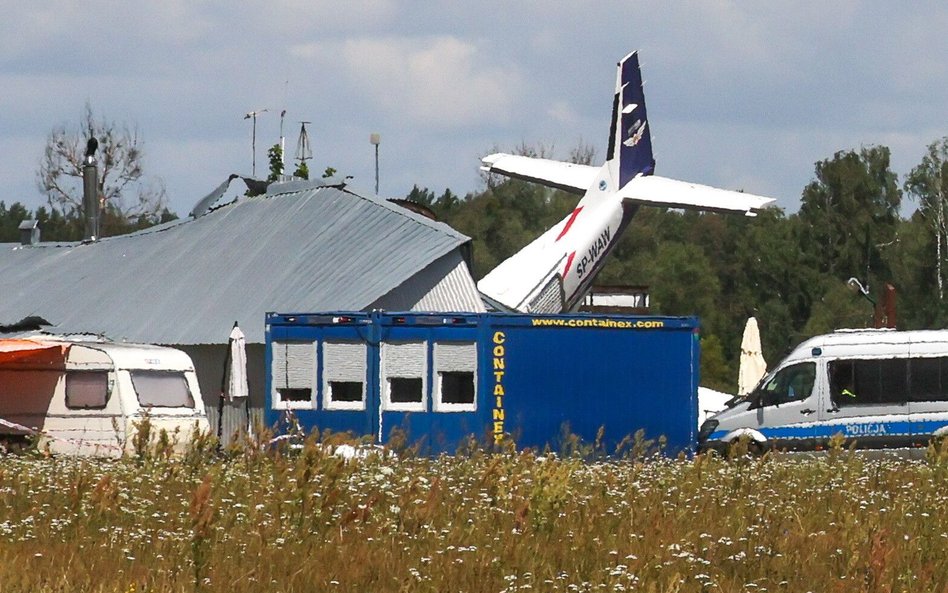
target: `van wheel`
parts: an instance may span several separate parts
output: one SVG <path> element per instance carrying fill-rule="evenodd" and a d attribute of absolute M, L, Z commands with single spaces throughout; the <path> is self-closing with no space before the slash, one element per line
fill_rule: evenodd
<path fill-rule="evenodd" d="M 748 453 L 753 457 L 760 457 L 764 455 L 766 451 L 765 446 L 760 442 L 755 440 L 751 440 L 748 444 Z"/>

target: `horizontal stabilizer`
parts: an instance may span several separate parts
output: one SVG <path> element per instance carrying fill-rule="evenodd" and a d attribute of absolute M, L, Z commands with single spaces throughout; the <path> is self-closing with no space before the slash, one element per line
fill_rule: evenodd
<path fill-rule="evenodd" d="M 575 194 L 583 195 L 595 181 L 601 168 L 545 159 L 500 153 L 496 153 L 483 158 L 482 170 L 489 173 L 496 173 L 515 178 L 538 183 L 545 186 L 563 190 Z"/>
<path fill-rule="evenodd" d="M 723 212 L 742 212 L 753 217 L 761 209 L 775 202 L 774 199 L 742 192 L 727 190 L 652 175 L 636 177 L 617 193 L 620 198 L 640 204 L 662 207 L 705 210 Z"/>

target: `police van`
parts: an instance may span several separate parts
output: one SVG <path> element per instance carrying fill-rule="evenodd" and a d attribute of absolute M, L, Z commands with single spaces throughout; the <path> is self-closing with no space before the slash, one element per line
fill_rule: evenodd
<path fill-rule="evenodd" d="M 745 436 L 753 450 L 818 450 L 826 447 L 834 436 L 840 435 L 845 445 L 868 449 L 880 449 L 924 446 L 933 439 L 948 435 L 948 331 L 839 330 L 833 333 L 812 338 L 802 343 L 767 375 L 750 394 L 729 401 L 728 408 L 703 422 L 698 435 L 698 450 L 722 450 L 735 440 Z"/>

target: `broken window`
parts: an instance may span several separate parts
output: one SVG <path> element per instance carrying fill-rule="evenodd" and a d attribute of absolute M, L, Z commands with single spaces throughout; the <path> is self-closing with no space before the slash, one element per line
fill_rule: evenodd
<path fill-rule="evenodd" d="M 438 412 L 476 411 L 476 391 L 477 357 L 476 343 L 471 342 L 439 342 L 434 345 L 435 385 L 434 410 Z"/>
<path fill-rule="evenodd" d="M 425 342 L 387 342 L 382 345 L 381 356 L 383 400 L 383 409 L 398 411 L 426 411 L 425 389 L 427 346 Z"/>
<path fill-rule="evenodd" d="M 367 352 L 365 343 L 344 341 L 324 341 L 323 345 L 322 360 L 322 373 L 324 385 L 324 408 L 330 410 L 365 410 L 365 386 L 367 367 Z"/>

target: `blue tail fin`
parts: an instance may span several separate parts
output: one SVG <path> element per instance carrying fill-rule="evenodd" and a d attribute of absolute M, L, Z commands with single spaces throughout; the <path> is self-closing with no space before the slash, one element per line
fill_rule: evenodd
<path fill-rule="evenodd" d="M 653 156 L 641 75 L 637 53 L 633 52 L 624 58 L 618 65 L 617 81 L 607 159 L 617 165 L 618 187 L 622 188 L 632 179 L 639 175 L 649 175 L 653 173 L 655 164 Z"/>

